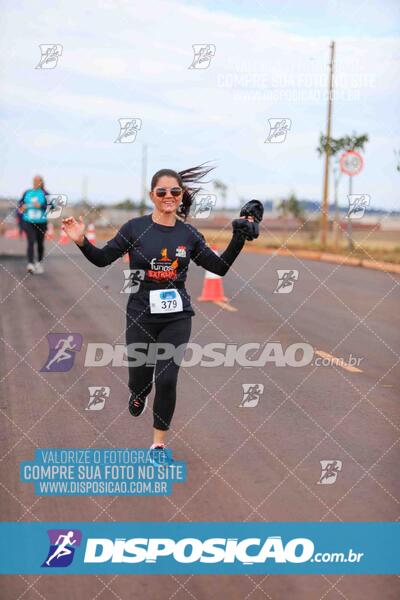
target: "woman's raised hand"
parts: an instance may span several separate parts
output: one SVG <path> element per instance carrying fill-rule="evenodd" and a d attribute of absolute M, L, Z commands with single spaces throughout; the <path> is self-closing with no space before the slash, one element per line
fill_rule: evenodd
<path fill-rule="evenodd" d="M 62 227 L 70 239 L 79 245 L 83 245 L 84 239 L 85 225 L 81 215 L 77 221 L 74 217 L 69 217 L 62 220 Z"/>
<path fill-rule="evenodd" d="M 240 217 L 232 221 L 233 233 L 248 241 L 251 241 L 255 239 L 259 236 L 259 231 L 258 224 L 251 215 Z"/>

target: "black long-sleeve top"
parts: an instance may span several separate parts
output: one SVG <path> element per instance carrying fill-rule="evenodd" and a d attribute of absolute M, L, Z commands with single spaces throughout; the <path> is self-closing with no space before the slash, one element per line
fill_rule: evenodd
<path fill-rule="evenodd" d="M 243 247 L 245 241 L 240 234 L 234 233 L 225 251 L 219 256 L 208 246 L 203 235 L 193 226 L 177 219 L 174 226 L 161 225 L 153 221 L 151 214 L 144 216 L 132 219 L 123 225 L 115 236 L 103 248 L 99 248 L 90 243 L 85 236 L 83 245 L 79 247 L 84 255 L 96 266 L 105 267 L 128 252 L 131 274 L 135 283 L 129 296 L 128 305 L 128 313 L 141 313 L 141 320 L 152 322 L 172 320 L 195 315 L 190 303 L 190 297 L 184 287 L 188 268 L 191 259 L 198 265 L 215 274 L 225 275 Z M 172 287 L 178 289 L 183 301 L 183 311 L 178 313 L 164 314 L 151 314 L 149 307 L 149 289 L 163 289 Z"/>

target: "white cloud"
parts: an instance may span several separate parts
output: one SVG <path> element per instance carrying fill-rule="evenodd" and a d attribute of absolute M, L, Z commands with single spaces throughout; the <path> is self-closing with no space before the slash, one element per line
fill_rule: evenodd
<path fill-rule="evenodd" d="M 59 178 L 61 184 L 79 186 L 83 173 L 90 168 L 92 193 L 115 198 L 140 194 L 139 177 L 129 178 L 126 171 L 133 158 L 140 159 L 141 142 L 149 143 L 149 170 L 163 165 L 182 166 L 215 157 L 220 166 L 217 177 L 230 181 L 233 174 L 242 193 L 265 196 L 284 194 L 293 189 L 301 197 L 320 198 L 322 167 L 315 150 L 320 132 L 325 129 L 326 113 L 325 99 L 329 38 L 315 31 L 312 36 L 295 29 L 293 20 L 246 17 L 170 1 L 70 2 L 44 6 L 35 0 L 22 7 L 6 1 L 5 33 L 0 44 L 4 56 L 2 101 L 10 120 L 2 142 L 8 154 L 8 169 L 3 168 L 4 192 L 16 194 L 25 171 L 27 181 L 36 169 L 34 148 L 40 149 L 50 177 Z M 398 132 L 396 121 L 399 41 L 391 36 L 375 38 L 362 32 L 357 35 L 336 35 L 338 88 L 346 95 L 357 80 L 361 83 L 359 100 L 339 99 L 334 104 L 333 133 L 339 135 L 354 130 L 370 133 L 363 179 L 372 196 L 379 197 L 380 206 L 399 204 L 398 175 L 390 166 Z M 143 125 L 134 145 L 117 149 L 113 142 L 118 130 L 117 118 L 128 116 L 142 118 Z M 285 143 L 272 148 L 264 143 L 268 121 L 272 117 L 292 118 L 292 128 Z M 43 72 L 33 69 L 39 58 L 39 43 L 62 43 L 64 50 L 56 69 Z M 217 49 L 209 70 L 188 70 L 192 58 L 192 43 L 213 42 Z M 299 92 L 320 94 L 319 100 L 299 99 Z M 104 175 L 104 161 L 111 162 L 115 172 Z M 17 154 L 19 179 L 15 179 L 16 167 L 10 164 Z M 60 166 L 67 162 L 69 166 L 67 177 Z M 57 164 L 50 150 L 57 148 Z M 320 6 L 321 23 L 325 17 Z M 275 90 L 279 98 L 270 97 Z M 9 135 L 16 129 L 18 136 Z"/>

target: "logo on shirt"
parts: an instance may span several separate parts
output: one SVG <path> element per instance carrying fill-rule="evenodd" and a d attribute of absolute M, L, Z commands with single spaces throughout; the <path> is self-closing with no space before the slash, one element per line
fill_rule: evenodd
<path fill-rule="evenodd" d="M 186 246 L 178 246 L 176 250 L 176 257 L 186 257 Z"/>
<path fill-rule="evenodd" d="M 147 270 L 147 274 L 148 278 L 153 279 L 158 281 L 167 280 L 172 280 L 176 279 L 178 266 L 178 259 L 171 260 L 168 256 L 167 248 L 162 248 L 161 253 L 161 258 L 154 258 L 150 260 L 151 269 Z"/>

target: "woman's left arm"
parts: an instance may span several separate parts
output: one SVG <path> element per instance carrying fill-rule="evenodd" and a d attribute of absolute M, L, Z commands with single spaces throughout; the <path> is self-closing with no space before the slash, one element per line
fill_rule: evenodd
<path fill-rule="evenodd" d="M 191 257 L 195 264 L 204 268 L 209 271 L 221 276 L 225 275 L 241 251 L 246 241 L 245 232 L 247 229 L 247 224 L 244 227 L 239 229 L 234 227 L 232 238 L 224 252 L 219 256 L 208 246 L 203 235 L 199 231 L 195 230 L 197 237 L 197 241 L 194 247 Z M 250 222 L 242 219 L 248 223 L 250 232 L 251 227 Z"/>

